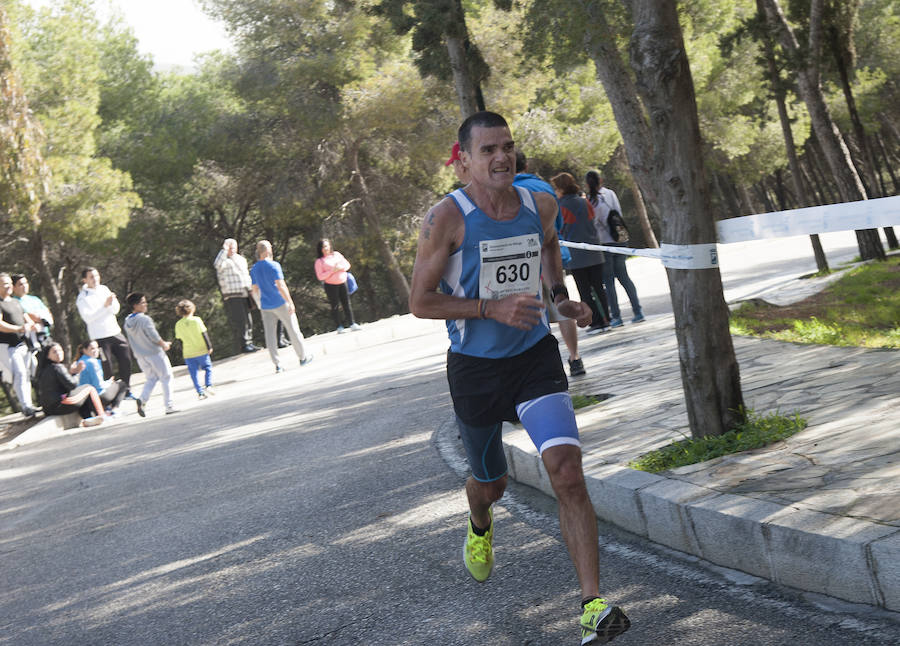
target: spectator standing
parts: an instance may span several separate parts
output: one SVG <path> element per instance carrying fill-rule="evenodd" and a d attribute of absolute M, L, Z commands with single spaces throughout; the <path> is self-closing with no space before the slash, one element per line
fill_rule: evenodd
<path fill-rule="evenodd" d="M 250 299 L 251 281 L 247 260 L 238 251 L 237 240 L 227 237 L 214 261 L 217 277 L 222 294 L 226 315 L 233 332 L 235 353 L 243 352 L 248 353 L 259 350 L 252 342 L 252 319 L 251 315 L 252 303 Z"/>
<path fill-rule="evenodd" d="M 137 401 L 138 412 L 142 417 L 146 415 L 146 407 L 155 385 L 159 382 L 162 387 L 166 414 L 177 413 L 172 396 L 174 380 L 171 364 L 166 353 L 171 347 L 171 343 L 161 338 L 151 317 L 147 316 L 148 305 L 144 294 L 135 292 L 127 295 L 126 300 L 131 312 L 125 319 L 125 330 L 138 363 L 145 375 L 146 380 L 140 397 Z"/>
<path fill-rule="evenodd" d="M 22 274 L 13 274 L 11 278 L 13 282 L 13 295 L 21 304 L 26 314 L 35 324 L 35 344 L 40 344 L 50 337 L 51 328 L 53 324 L 53 316 L 49 309 L 40 298 L 30 293 L 30 285 L 27 277 Z"/>
<path fill-rule="evenodd" d="M 0 350 L 6 353 L 15 393 L 21 407 L 21 413 L 27 417 L 33 417 L 36 413 L 32 398 L 32 387 L 28 368 L 29 358 L 29 347 L 25 337 L 35 329 L 35 324 L 26 314 L 20 302 L 12 297 L 13 283 L 11 276 L 7 273 L 0 273 Z"/>
<path fill-rule="evenodd" d="M 278 374 L 283 371 L 278 354 L 276 335 L 276 323 L 281 320 L 287 330 L 293 347 L 302 367 L 313 360 L 313 354 L 305 348 L 302 335 L 296 315 L 296 308 L 285 281 L 281 265 L 273 259 L 271 243 L 265 239 L 257 243 L 256 251 L 258 259 L 250 271 L 252 282 L 253 297 L 260 305 L 264 329 L 266 346 Z"/>
<path fill-rule="evenodd" d="M 561 315 L 549 295 L 549 289 L 545 283 L 543 291 L 543 298 L 551 323 L 556 321 L 569 353 L 568 360 L 570 376 L 574 377 L 586 374 L 583 363 L 578 351 L 577 326 L 574 320 Z M 527 156 L 521 151 L 516 151 L 516 174 L 513 182 L 513 186 L 521 186 L 533 192 L 544 192 L 555 197 L 555 192 L 551 185 L 536 175 L 526 172 L 528 164 Z M 564 268 L 571 260 L 571 254 L 567 248 L 560 248 Z M 558 234 L 561 230 L 563 225 L 562 212 L 558 212 L 554 222 Z"/>
<path fill-rule="evenodd" d="M 593 313 L 593 319 L 587 334 L 595 334 L 609 329 L 608 308 L 604 286 L 602 280 L 602 267 L 605 255 L 601 252 L 570 248 L 572 258 L 568 267 L 575 281 L 582 301 L 590 306 Z M 580 195 L 580 189 L 572 175 L 564 172 L 553 177 L 551 181 L 556 191 L 564 222 L 561 234 L 564 239 L 573 242 L 592 244 L 599 244 L 599 238 L 594 222 L 595 215 L 591 204 Z M 592 289 L 599 301 L 599 307 L 592 293 Z"/>
<path fill-rule="evenodd" d="M 331 312 L 338 334 L 343 333 L 346 328 L 356 331 L 362 329 L 354 320 L 348 287 L 348 270 L 352 267 L 343 255 L 333 249 L 329 239 L 321 239 L 317 245 L 318 258 L 315 262 L 315 271 L 318 280 L 323 281 L 324 288 L 331 308 Z M 343 321 L 340 311 L 343 307 Z"/>
<path fill-rule="evenodd" d="M 82 372 L 85 367 L 83 363 L 75 362 L 68 366 L 64 365 L 64 353 L 60 344 L 52 343 L 45 350 L 45 356 L 38 373 L 39 392 L 45 415 L 63 415 L 77 411 L 82 418 L 81 427 L 94 426 L 103 422 L 104 418 L 103 404 L 95 388 L 89 384 L 80 385 L 74 376 Z"/>
<path fill-rule="evenodd" d="M 99 346 L 95 340 L 88 340 L 81 343 L 78 347 L 79 358 L 77 362 L 83 365 L 77 377 L 79 385 L 89 385 L 94 387 L 108 413 L 112 414 L 116 411 L 127 391 L 125 384 L 119 379 L 104 379 L 102 366 L 99 358 Z"/>
<path fill-rule="evenodd" d="M 626 264 L 626 254 L 604 251 L 605 260 L 602 272 L 610 313 L 610 327 L 615 328 L 623 325 L 615 284 L 617 279 L 625 290 L 631 304 L 633 316 L 632 323 L 638 323 L 645 320 L 634 284 L 628 274 Z M 603 178 L 597 171 L 591 170 L 586 173 L 585 180 L 588 189 L 587 198 L 595 212 L 595 223 L 601 244 L 611 246 L 623 246 L 613 238 L 609 223 L 610 214 L 614 212 L 621 216 L 621 208 L 616 193 L 603 185 Z"/>
<path fill-rule="evenodd" d="M 131 354 L 128 342 L 123 335 L 116 316 L 121 308 L 116 295 L 101 283 L 101 276 L 95 267 L 86 267 L 82 273 L 83 286 L 76 299 L 76 305 L 80 315 L 86 325 L 89 338 L 97 340 L 103 354 L 104 376 L 108 379 L 113 375 L 112 360 L 114 356 L 117 366 L 117 375 L 130 389 L 131 363 Z"/>
<path fill-rule="evenodd" d="M 194 303 L 188 299 L 184 299 L 176 305 L 176 313 L 181 317 L 175 326 L 175 337 L 182 341 L 182 353 L 194 386 L 201 400 L 214 393 L 212 389 L 212 369 L 211 356 L 213 348 L 207 329 L 203 321 L 195 315 L 196 307 Z M 198 374 L 201 368 L 204 372 L 204 386 L 200 385 Z"/>

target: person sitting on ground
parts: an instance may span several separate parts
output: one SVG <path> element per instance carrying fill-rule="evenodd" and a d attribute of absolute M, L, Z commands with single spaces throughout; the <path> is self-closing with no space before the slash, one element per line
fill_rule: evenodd
<path fill-rule="evenodd" d="M 30 293 L 30 285 L 26 276 L 22 274 L 13 274 L 11 278 L 13 282 L 13 297 L 19 301 L 26 314 L 35 324 L 35 338 L 33 342 L 36 345 L 41 345 L 50 339 L 50 333 L 54 319 L 49 309 L 40 298 Z"/>
<path fill-rule="evenodd" d="M 74 362 L 67 366 L 64 363 L 64 352 L 60 343 L 51 343 L 42 353 L 38 375 L 39 393 L 41 402 L 45 415 L 65 415 L 77 411 L 82 418 L 81 426 L 85 427 L 98 425 L 104 421 L 104 407 L 96 389 L 88 384 L 79 385 L 75 376 L 84 370 L 85 364 L 78 362 Z"/>
<path fill-rule="evenodd" d="M 195 316 L 196 307 L 194 303 L 187 299 L 182 299 L 175 308 L 177 314 L 181 317 L 175 326 L 175 337 L 182 342 L 182 354 L 199 399 L 206 399 L 208 395 L 215 394 L 212 388 L 212 369 L 211 356 L 213 348 L 207 329 L 201 318 Z M 198 373 L 202 368 L 205 374 L 204 383 L 205 387 L 201 385 L 198 379 Z"/>
<path fill-rule="evenodd" d="M 134 292 L 127 295 L 126 302 L 131 312 L 126 318 L 124 325 L 132 350 L 146 379 L 142 392 L 137 402 L 138 415 L 145 416 L 148 401 L 156 384 L 161 382 L 165 406 L 165 414 L 177 413 L 172 396 L 174 388 L 174 377 L 171 364 L 166 353 L 171 348 L 171 343 L 161 338 L 151 317 L 147 315 L 148 303 L 143 293 Z"/>
<path fill-rule="evenodd" d="M 83 367 L 79 373 L 79 385 L 92 385 L 98 393 L 107 413 L 112 414 L 116 411 L 127 392 L 127 387 L 122 379 L 104 379 L 102 365 L 99 359 L 99 345 L 96 340 L 85 340 L 77 348 L 79 356 L 78 361 Z"/>
<path fill-rule="evenodd" d="M 315 262 L 315 271 L 318 280 L 323 281 L 324 288 L 331 308 L 331 312 L 338 333 L 343 333 L 347 327 L 354 331 L 358 331 L 362 328 L 355 322 L 350 302 L 348 284 L 348 271 L 351 265 L 340 252 L 334 251 L 329 239 L 321 239 L 317 245 L 317 251 L 318 257 Z M 342 306 L 344 315 L 342 322 L 340 311 Z"/>
<path fill-rule="evenodd" d="M 603 252 L 570 248 L 572 259 L 568 266 L 575 281 L 581 300 L 592 309 L 593 319 L 587 333 L 594 334 L 609 330 L 608 304 L 603 282 L 603 270 L 604 256 Z M 580 189 L 571 173 L 563 172 L 550 179 L 556 191 L 564 222 L 561 234 L 566 241 L 599 245 L 599 239 L 594 222 L 595 213 L 589 202 L 579 195 Z M 599 307 L 592 294 L 592 289 L 600 303 Z"/>

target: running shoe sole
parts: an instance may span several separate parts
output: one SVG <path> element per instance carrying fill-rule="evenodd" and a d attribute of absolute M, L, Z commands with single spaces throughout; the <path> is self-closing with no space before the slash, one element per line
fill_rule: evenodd
<path fill-rule="evenodd" d="M 604 644 L 608 643 L 618 636 L 624 633 L 630 628 L 631 622 L 621 609 L 617 606 L 610 606 L 607 613 L 600 621 L 595 633 L 583 638 L 581 642 L 582 646 L 589 644 Z"/>

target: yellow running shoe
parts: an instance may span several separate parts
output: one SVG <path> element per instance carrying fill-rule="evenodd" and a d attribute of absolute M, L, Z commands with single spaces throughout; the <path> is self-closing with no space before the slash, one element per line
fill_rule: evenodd
<path fill-rule="evenodd" d="M 630 621 L 621 609 L 617 606 L 609 605 L 605 599 L 594 599 L 585 605 L 580 623 L 582 638 L 581 642 L 582 646 L 589 644 L 605 644 L 627 631 L 630 626 Z"/>
<path fill-rule="evenodd" d="M 483 582 L 490 576 L 494 562 L 492 549 L 493 531 L 493 519 L 491 510 L 491 524 L 484 536 L 478 536 L 472 529 L 471 516 L 467 522 L 467 535 L 463 552 L 465 566 L 473 578 L 479 582 Z"/>

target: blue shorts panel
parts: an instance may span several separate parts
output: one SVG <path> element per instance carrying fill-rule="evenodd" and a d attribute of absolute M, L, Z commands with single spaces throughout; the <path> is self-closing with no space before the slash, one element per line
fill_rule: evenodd
<path fill-rule="evenodd" d="M 522 423 L 540 454 L 550 447 L 565 444 L 581 447 L 572 401 L 568 392 L 562 392 L 545 395 L 518 405 L 516 411 Z"/>

